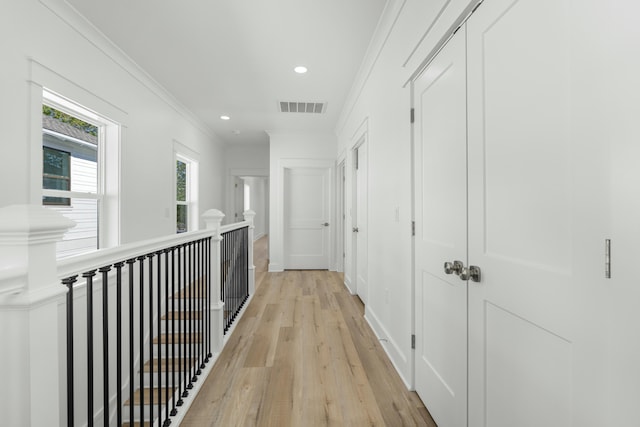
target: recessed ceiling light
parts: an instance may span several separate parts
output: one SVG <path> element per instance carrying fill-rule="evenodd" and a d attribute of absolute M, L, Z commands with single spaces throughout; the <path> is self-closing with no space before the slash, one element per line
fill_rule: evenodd
<path fill-rule="evenodd" d="M 219 119 L 224 120 L 230 120 L 230 117 L 226 115 L 223 115 L 219 117 L 221 118 Z"/>
<path fill-rule="evenodd" d="M 307 72 L 309 70 L 304 66 L 298 66 L 294 68 L 294 71 L 299 74 L 303 74 Z"/>

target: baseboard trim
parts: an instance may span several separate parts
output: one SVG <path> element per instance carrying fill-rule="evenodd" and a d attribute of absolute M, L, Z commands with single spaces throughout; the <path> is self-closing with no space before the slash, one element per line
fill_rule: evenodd
<path fill-rule="evenodd" d="M 413 389 L 412 382 L 406 379 L 397 362 L 402 362 L 402 366 L 407 366 L 408 360 L 401 348 L 390 336 L 373 311 L 367 306 L 365 306 L 365 313 L 364 317 L 367 322 L 378 339 L 381 345 L 401 379 L 409 391 Z M 407 335 L 407 341 L 409 338 Z"/>

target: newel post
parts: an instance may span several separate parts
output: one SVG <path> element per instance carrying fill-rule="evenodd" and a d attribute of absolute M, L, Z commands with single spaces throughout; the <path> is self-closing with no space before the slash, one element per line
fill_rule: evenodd
<path fill-rule="evenodd" d="M 255 276 L 254 253 L 253 240 L 254 242 L 255 226 L 254 221 L 256 214 L 256 212 L 252 210 L 248 210 L 244 212 L 244 219 L 250 223 L 248 233 L 248 264 L 249 272 L 248 270 L 249 284 L 249 295 L 254 295 L 255 291 Z"/>
<path fill-rule="evenodd" d="M 224 304 L 221 299 L 221 243 L 222 239 L 221 232 L 221 223 L 226 214 L 216 209 L 207 210 L 203 215 L 206 229 L 213 231 L 211 250 L 211 277 L 212 294 L 210 311 L 211 315 L 211 337 L 212 349 L 214 353 L 218 353 L 222 350 L 224 339 Z"/>
<path fill-rule="evenodd" d="M 60 307 L 64 302 L 67 289 L 57 278 L 56 245 L 66 231 L 76 224 L 55 211 L 34 205 L 15 205 L 0 209 L 0 377 L 2 385 L 0 389 L 0 412 L 3 426 L 34 426 L 57 425 L 66 419 L 60 396 L 64 396 L 65 384 L 61 382 L 64 363 L 60 355 L 66 339 L 65 322 L 59 321 Z"/>

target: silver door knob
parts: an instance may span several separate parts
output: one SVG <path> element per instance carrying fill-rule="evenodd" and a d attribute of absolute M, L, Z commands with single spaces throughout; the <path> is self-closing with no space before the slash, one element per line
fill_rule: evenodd
<path fill-rule="evenodd" d="M 352 232 L 356 233 L 360 231 L 359 230 L 358 227 L 353 227 L 352 230 Z"/>
<path fill-rule="evenodd" d="M 323 226 L 328 227 L 330 224 L 327 222 L 325 222 L 320 224 Z"/>
<path fill-rule="evenodd" d="M 475 282 L 480 282 L 481 280 L 481 271 L 479 267 L 475 266 L 471 266 L 467 267 L 463 267 L 461 272 L 459 276 L 461 280 L 465 281 L 470 279 L 471 280 Z"/>
<path fill-rule="evenodd" d="M 455 260 L 457 261 L 449 262 L 445 262 L 444 265 L 444 270 L 446 274 L 454 274 L 454 273 L 458 275 L 460 274 L 464 267 L 463 263 L 461 261 Z"/>

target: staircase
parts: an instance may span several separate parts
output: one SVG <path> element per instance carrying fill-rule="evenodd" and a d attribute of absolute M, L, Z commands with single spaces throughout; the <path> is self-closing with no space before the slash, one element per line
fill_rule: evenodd
<path fill-rule="evenodd" d="M 133 399 L 129 399 L 124 402 L 123 419 L 134 419 L 133 423 L 124 421 L 123 426 L 168 426 L 171 422 L 170 416 L 175 416 L 178 407 L 182 405 L 182 398 L 187 396 L 201 372 L 210 356 L 206 347 L 207 341 L 204 336 L 206 315 L 206 280 L 197 280 L 187 288 L 177 292 L 168 299 L 166 305 L 170 311 L 162 315 L 160 331 L 152 340 L 153 350 L 153 358 L 147 358 L 142 368 L 143 388 L 138 387 L 133 394 Z M 135 374 L 135 381 L 139 383 L 140 371 Z"/>
<path fill-rule="evenodd" d="M 64 407 L 67 427 L 80 425 L 131 426 L 149 426 L 164 427 L 177 422 L 184 416 L 183 404 L 188 404 L 197 392 L 202 372 L 213 360 L 212 350 L 218 353 L 224 344 L 224 337 L 254 289 L 252 241 L 252 212 L 247 213 L 248 221 L 221 226 L 222 213 L 212 209 L 206 217 L 208 224 L 205 230 L 134 243 L 59 263 L 57 272 L 61 286 L 66 288 L 65 323 L 56 333 L 56 340 L 66 343 L 65 392 Z M 50 389 L 45 381 L 41 386 Z M 56 391 L 64 387 L 57 384 Z"/>

